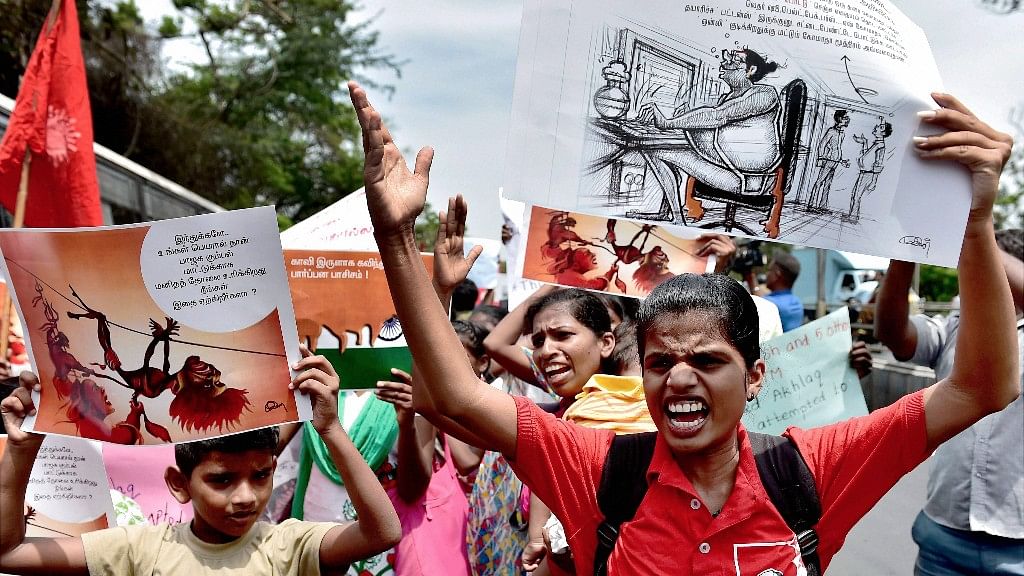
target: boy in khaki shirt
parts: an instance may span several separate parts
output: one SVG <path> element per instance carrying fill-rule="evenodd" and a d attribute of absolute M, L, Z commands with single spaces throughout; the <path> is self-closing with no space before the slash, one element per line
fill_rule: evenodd
<path fill-rule="evenodd" d="M 304 358 L 292 367 L 300 374 L 290 386 L 312 397 L 314 426 L 324 441 L 350 493 L 359 520 L 344 524 L 318 523 L 289 520 L 277 526 L 257 521 L 271 494 L 278 431 L 272 428 L 175 446 L 176 466 L 167 469 L 164 479 L 177 501 L 193 503 L 194 519 L 190 524 L 119 527 L 70 538 L 25 538 L 24 499 L 28 478 L 43 436 L 20 430 L 25 417 L 35 411 L 30 392 L 39 385 L 36 375 L 26 372 L 21 375 L 21 387 L 0 404 L 9 439 L 0 466 L 0 572 L 19 574 L 200 576 L 205 575 L 288 575 L 343 574 L 351 562 L 384 551 L 400 540 L 401 526 L 389 498 L 340 425 L 337 412 L 339 379 L 327 359 L 304 351 Z"/>

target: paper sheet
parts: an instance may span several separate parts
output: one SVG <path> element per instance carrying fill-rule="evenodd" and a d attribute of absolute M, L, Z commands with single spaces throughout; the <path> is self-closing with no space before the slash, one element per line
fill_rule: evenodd
<path fill-rule="evenodd" d="M 398 368 L 411 373 L 412 361 L 388 286 L 379 253 L 320 250 L 285 250 L 284 255 L 300 340 L 312 350 L 327 357 L 340 375 L 342 390 L 374 389 L 377 380 L 391 380 L 390 368 Z M 432 269 L 433 255 L 423 254 L 424 264 L 429 273 Z"/>
<path fill-rule="evenodd" d="M 924 33 L 887 0 L 723 0 L 715 2 L 525 0 L 503 192 L 512 199 L 553 208 L 656 223 L 684 225 L 785 242 L 953 266 L 957 262 L 970 199 L 966 171 L 950 163 L 924 162 L 912 150 L 912 136 L 925 133 L 915 113 L 936 107 L 929 94 L 942 86 Z"/>
<path fill-rule="evenodd" d="M 10 278 L 19 314 L 24 319 L 31 366 L 39 376 L 43 391 L 35 396 L 39 414 L 26 420 L 26 429 L 126 444 L 180 442 L 227 434 L 311 417 L 309 399 L 287 389 L 291 378 L 288 362 L 299 360 L 295 323 L 284 270 L 274 208 L 264 207 L 133 225 L 69 230 L 22 229 L 0 231 L 4 273 Z"/>
<path fill-rule="evenodd" d="M 115 517 L 102 460 L 99 443 L 81 439 L 48 435 L 43 442 L 33 466 L 25 494 L 27 537 L 53 537 L 78 536 L 84 533 L 115 526 Z M 0 457 L 5 450 L 7 435 L 0 435 Z"/>
<path fill-rule="evenodd" d="M 692 231 L 684 230 L 682 235 L 659 226 L 556 210 L 533 206 L 528 221 L 525 246 L 522 257 L 520 275 L 524 278 L 567 286 L 635 297 L 644 297 L 660 283 L 682 273 L 704 273 L 708 268 L 708 258 L 697 256 L 697 244 Z"/>
<path fill-rule="evenodd" d="M 826 425 L 869 413 L 856 371 L 849 365 L 848 359 L 852 341 L 848 310 L 844 307 L 828 315 L 768 341 L 762 344 L 762 355 L 766 364 L 765 380 L 758 396 L 747 405 L 742 421 L 749 431 L 779 435 L 789 426 L 796 426 L 804 429 Z"/>

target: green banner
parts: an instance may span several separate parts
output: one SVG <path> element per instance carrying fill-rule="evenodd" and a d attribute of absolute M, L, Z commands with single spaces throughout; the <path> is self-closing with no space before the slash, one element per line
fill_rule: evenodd
<path fill-rule="evenodd" d="M 413 364 L 410 350 L 405 346 L 397 347 L 349 348 L 342 354 L 336 349 L 318 349 L 317 353 L 326 357 L 334 367 L 340 377 L 340 389 L 345 390 L 355 390 L 376 389 L 376 381 L 386 381 L 395 379 L 390 372 L 393 367 L 411 373 Z"/>

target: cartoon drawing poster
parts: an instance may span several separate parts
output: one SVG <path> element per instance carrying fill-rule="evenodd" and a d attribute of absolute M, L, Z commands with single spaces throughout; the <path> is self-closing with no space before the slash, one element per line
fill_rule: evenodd
<path fill-rule="evenodd" d="M 196 440 L 310 417 L 309 400 L 287 389 L 291 377 L 288 364 L 300 357 L 274 211 L 266 207 L 133 225 L 69 230 L 0 230 L 0 253 L 25 328 L 32 369 L 39 375 L 43 390 L 37 394 L 38 415 L 26 420 L 26 429 L 124 444 L 155 444 Z"/>
<path fill-rule="evenodd" d="M 643 298 L 660 283 L 682 273 L 705 273 L 709 258 L 696 256 L 697 242 L 656 225 L 549 209 L 534 205 L 531 210 L 522 262 L 521 277 L 561 285 Z"/>
<path fill-rule="evenodd" d="M 47 435 L 43 441 L 30 474 L 25 500 L 26 537 L 49 537 L 78 536 L 84 533 L 115 526 L 115 516 L 103 464 L 99 443 L 80 439 Z M 7 435 L 0 435 L 0 458 L 6 447 Z"/>
<path fill-rule="evenodd" d="M 602 0 L 587 2 L 525 0 L 503 191 L 511 199 L 562 210 L 712 230 L 790 243 L 951 266 L 957 262 L 970 199 L 967 173 L 952 163 L 924 162 L 913 152 L 912 137 L 930 131 L 915 114 L 936 107 L 929 94 L 942 86 L 923 32 L 887 0 L 760 1 L 732 0 L 705 2 Z"/>
<path fill-rule="evenodd" d="M 296 249 L 284 251 L 286 265 L 300 340 L 311 349 L 328 358 L 340 376 L 341 388 L 347 390 L 374 389 L 377 381 L 394 379 L 389 370 L 397 368 L 411 373 L 412 358 L 393 304 L 379 253 L 371 252 Z M 432 270 L 432 256 L 425 253 L 422 257 L 428 273 Z"/>

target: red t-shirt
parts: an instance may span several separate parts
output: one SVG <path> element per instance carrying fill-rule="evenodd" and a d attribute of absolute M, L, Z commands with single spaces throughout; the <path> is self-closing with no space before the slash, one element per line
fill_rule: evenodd
<path fill-rule="evenodd" d="M 622 525 L 618 542 L 608 562 L 609 575 L 664 575 L 693 574 L 731 576 L 796 576 L 803 565 L 796 538 L 774 507 L 761 484 L 745 428 L 739 424 L 740 459 L 734 488 L 718 517 L 713 517 L 674 460 L 660 435 L 647 474 L 649 489 L 633 520 Z M 820 540 L 819 551 L 823 571 L 841 546 L 849 530 L 900 478 L 928 457 L 922 392 L 918 392 L 870 415 L 811 430 L 789 428 L 785 434 L 795 442 L 813 474 L 822 507 L 822 516 L 817 528 Z M 562 522 L 580 575 L 592 574 L 597 527 L 603 518 L 596 500 L 602 469 L 614 432 L 581 427 L 543 412 L 526 398 L 517 397 L 518 431 L 516 454 L 511 464 L 515 472 L 552 510 Z"/>

